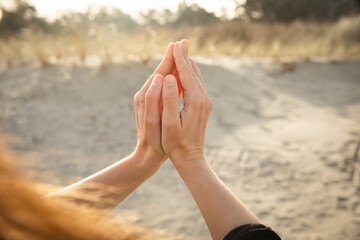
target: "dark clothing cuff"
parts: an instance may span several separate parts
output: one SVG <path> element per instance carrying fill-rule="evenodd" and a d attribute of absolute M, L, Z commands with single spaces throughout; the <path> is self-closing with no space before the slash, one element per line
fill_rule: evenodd
<path fill-rule="evenodd" d="M 275 233 L 272 229 L 261 224 L 245 224 L 247 225 L 243 225 L 236 228 L 230 232 L 225 236 L 224 240 L 281 240 L 281 239 L 278 234 Z"/>

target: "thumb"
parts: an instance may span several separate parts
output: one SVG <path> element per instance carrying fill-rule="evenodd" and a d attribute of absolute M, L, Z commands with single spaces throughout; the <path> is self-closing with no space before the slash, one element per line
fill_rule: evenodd
<path fill-rule="evenodd" d="M 179 108 L 179 95 L 177 82 L 176 78 L 172 75 L 167 75 L 164 80 L 162 95 L 163 101 L 163 106 L 162 123 L 164 126 L 175 127 L 179 127 L 180 125 Z M 171 124 L 173 126 L 168 126 Z"/>

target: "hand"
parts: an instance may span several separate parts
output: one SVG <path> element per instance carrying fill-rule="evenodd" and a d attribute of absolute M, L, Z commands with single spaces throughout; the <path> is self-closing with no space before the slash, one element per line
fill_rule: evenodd
<path fill-rule="evenodd" d="M 175 165 L 184 164 L 191 161 L 204 159 L 203 153 L 205 133 L 208 118 L 212 109 L 212 102 L 206 92 L 204 82 L 197 66 L 193 60 L 188 55 L 188 40 L 174 43 L 173 54 L 176 66 L 183 89 L 183 93 L 184 107 L 179 114 L 179 109 L 178 87 L 176 83 L 176 78 L 172 75 L 166 75 L 162 91 L 163 106 L 162 123 L 162 146 L 166 154 L 168 154 Z"/>
<path fill-rule="evenodd" d="M 145 159 L 140 164 L 146 169 L 150 170 L 150 172 L 155 172 L 167 158 L 162 148 L 161 143 L 161 97 L 163 76 L 176 72 L 175 64 L 173 56 L 173 51 L 174 43 L 170 43 L 163 59 L 159 66 L 149 78 L 144 85 L 136 94 L 134 98 L 135 107 L 137 124 L 137 141 L 138 139 L 137 147 L 134 154 L 139 155 L 141 159 Z"/>

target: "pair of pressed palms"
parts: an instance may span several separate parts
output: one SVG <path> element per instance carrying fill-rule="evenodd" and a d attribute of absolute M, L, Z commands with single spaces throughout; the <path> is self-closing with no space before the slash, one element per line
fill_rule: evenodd
<path fill-rule="evenodd" d="M 204 218 L 213 239 L 223 239 L 225 235 L 238 226 L 260 222 L 245 206 L 224 184 L 211 169 L 205 160 L 203 152 L 205 132 L 208 118 L 212 109 L 212 102 L 206 92 L 205 85 L 197 65 L 188 55 L 188 40 L 183 40 L 179 42 L 169 44 L 163 59 L 155 71 L 136 94 L 134 98 L 136 114 L 138 143 L 134 152 L 129 156 L 83 180 L 60 190 L 50 196 L 58 196 L 71 195 L 77 192 L 93 193 L 100 189 L 88 187 L 92 184 L 99 186 L 110 186 L 114 191 L 107 195 L 106 204 L 100 201 L 104 198 L 98 198 L 94 204 L 98 206 L 104 206 L 108 209 L 114 208 L 142 183 L 156 173 L 164 161 L 169 157 L 192 194 Z M 182 94 L 184 108 L 179 113 L 179 98 Z"/>

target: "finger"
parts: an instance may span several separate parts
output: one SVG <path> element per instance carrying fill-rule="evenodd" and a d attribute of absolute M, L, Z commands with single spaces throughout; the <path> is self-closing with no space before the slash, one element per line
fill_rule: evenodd
<path fill-rule="evenodd" d="M 138 109 L 135 103 L 135 111 L 136 119 L 137 133 L 137 138 L 140 139 L 141 137 L 139 129 L 140 121 L 139 123 Z"/>
<path fill-rule="evenodd" d="M 184 58 L 186 61 L 193 75 L 194 80 L 195 80 L 198 87 L 201 91 L 202 94 L 204 94 L 205 90 L 205 86 L 203 85 L 203 81 L 200 79 L 201 77 L 200 71 L 198 69 L 196 65 L 197 73 L 193 65 L 194 63 L 196 66 L 195 62 L 191 61 L 190 57 L 188 53 L 188 47 L 189 43 L 188 40 L 184 39 L 181 42 Z"/>
<path fill-rule="evenodd" d="M 144 136 L 150 137 L 151 141 L 155 140 L 160 142 L 160 133 L 161 127 L 160 122 L 161 118 L 160 113 L 160 106 L 162 87 L 162 82 L 163 78 L 160 74 L 156 74 L 148 90 L 146 93 L 145 98 L 145 102 L 144 125 L 145 123 L 144 130 Z"/>
<path fill-rule="evenodd" d="M 181 44 L 184 57 L 185 60 L 188 66 L 191 67 L 191 63 L 190 61 L 188 52 L 189 42 L 187 39 L 184 39 L 180 41 L 180 45 Z"/>
<path fill-rule="evenodd" d="M 203 79 L 199 69 L 197 65 L 193 59 L 189 56 L 189 59 L 191 63 L 193 69 L 196 75 L 200 80 L 201 82 L 201 84 L 205 90 L 206 88 L 206 87 Z"/>
<path fill-rule="evenodd" d="M 145 102 L 145 96 L 140 91 L 136 93 L 134 97 L 134 101 L 136 116 L 137 125 L 137 129 L 138 141 L 143 135 L 144 120 Z"/>
<path fill-rule="evenodd" d="M 143 86 L 140 91 L 144 94 L 146 93 L 150 85 L 156 74 L 160 74 L 163 76 L 165 76 L 175 70 L 175 64 L 173 55 L 173 51 L 174 43 L 172 42 L 171 41 L 168 47 L 162 60 L 159 65 L 154 72 L 148 79 Z"/>
<path fill-rule="evenodd" d="M 165 76 L 169 74 L 174 71 L 175 65 L 173 54 L 173 50 L 174 44 L 175 43 L 171 42 L 170 43 L 161 62 L 155 71 L 155 74 L 160 74 L 163 76 Z"/>
<path fill-rule="evenodd" d="M 193 75 L 191 69 L 188 65 L 184 57 L 182 47 L 180 43 L 176 42 L 174 46 L 173 53 L 174 58 L 176 66 L 177 69 L 179 73 L 180 81 L 184 89 L 184 91 L 189 90 L 196 88 L 197 88 L 196 84 L 193 80 Z"/>
<path fill-rule="evenodd" d="M 188 48 L 189 44 L 188 40 L 184 39 L 181 42 L 181 44 L 183 51 L 184 58 L 186 61 L 189 67 L 190 69 L 191 67 L 192 72 L 199 87 L 202 91 L 202 94 L 205 88 L 200 72 L 196 65 L 197 64 L 193 61 L 191 59 L 188 53 Z"/>
<path fill-rule="evenodd" d="M 162 93 L 163 107 L 162 122 L 162 126 L 169 129 L 172 128 L 176 128 L 181 126 L 179 115 L 179 105 L 178 88 L 177 84 L 176 79 L 173 75 L 167 75 L 164 82 L 163 87 Z"/>
<path fill-rule="evenodd" d="M 144 131 L 144 122 L 145 102 L 145 95 L 154 78 L 156 74 L 156 72 L 166 72 L 169 68 L 172 72 L 175 67 L 175 65 L 173 57 L 173 50 L 174 44 L 175 43 L 171 42 L 168 47 L 166 51 L 163 59 L 156 70 L 148 79 L 142 87 L 137 93 L 134 98 L 136 115 L 137 119 L 137 124 L 138 138 L 140 139 L 141 136 Z M 172 64 L 170 63 L 172 58 Z"/>

